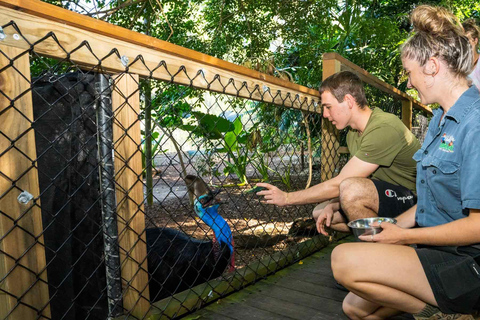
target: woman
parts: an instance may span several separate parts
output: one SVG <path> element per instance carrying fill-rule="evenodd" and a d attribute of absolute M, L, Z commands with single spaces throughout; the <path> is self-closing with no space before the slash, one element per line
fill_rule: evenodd
<path fill-rule="evenodd" d="M 480 34 L 480 28 L 476 24 L 474 19 L 470 19 L 465 21 L 462 25 L 469 40 L 473 50 L 473 69 L 469 76 L 475 86 L 480 90 L 480 64 L 478 62 L 480 55 L 478 51 L 479 42 Z"/>
<path fill-rule="evenodd" d="M 362 240 L 375 243 L 358 242 L 339 245 L 332 254 L 332 268 L 335 278 L 350 291 L 343 303 L 344 312 L 352 319 L 384 319 L 402 312 L 412 313 L 416 319 L 474 319 L 470 314 L 480 309 L 480 194 L 480 94 L 475 86 L 470 87 L 466 76 L 471 72 L 472 49 L 462 27 L 453 15 L 443 8 L 419 5 L 412 13 L 411 18 L 416 33 L 402 46 L 402 63 L 408 75 L 408 86 L 417 90 L 422 103 L 427 104 L 438 103 L 441 107 L 435 110 L 424 144 L 414 157 L 417 162 L 417 205 L 399 216 L 397 225 L 382 223 L 383 232 L 372 236 L 362 236 Z M 418 244 L 414 249 L 410 244 Z"/>

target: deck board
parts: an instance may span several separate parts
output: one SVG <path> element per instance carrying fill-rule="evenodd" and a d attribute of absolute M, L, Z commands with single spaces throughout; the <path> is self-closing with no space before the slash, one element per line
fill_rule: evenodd
<path fill-rule="evenodd" d="M 309 257 L 272 275 L 225 298 L 219 300 L 192 314 L 186 316 L 182 319 L 210 319 L 214 320 L 221 319 L 229 320 L 236 319 L 249 319 L 268 320 L 272 319 L 325 320 L 337 320 L 348 319 L 342 312 L 342 302 L 347 292 L 340 290 L 337 286 L 332 274 L 330 264 L 330 255 L 335 245 L 331 245 Z M 402 315 L 390 319 L 403 320 L 414 319 L 409 315 Z"/>

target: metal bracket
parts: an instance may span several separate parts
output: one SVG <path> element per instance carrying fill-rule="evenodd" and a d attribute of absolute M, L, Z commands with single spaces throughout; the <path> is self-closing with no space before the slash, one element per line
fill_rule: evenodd
<path fill-rule="evenodd" d="M 27 191 L 23 191 L 17 198 L 18 202 L 22 204 L 26 204 L 35 197 L 31 194 Z"/>
<path fill-rule="evenodd" d="M 129 62 L 129 58 L 127 56 L 123 55 L 121 58 L 121 63 L 126 67 L 127 67 Z"/>

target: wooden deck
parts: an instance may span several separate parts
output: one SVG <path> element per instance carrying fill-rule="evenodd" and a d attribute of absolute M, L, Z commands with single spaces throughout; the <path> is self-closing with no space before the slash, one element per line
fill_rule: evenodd
<path fill-rule="evenodd" d="M 342 313 L 342 302 L 347 292 L 338 289 L 330 268 L 330 255 L 335 245 L 330 245 L 302 261 L 284 269 L 251 286 L 245 288 L 198 311 L 183 318 L 191 320 L 198 319 L 224 319 L 251 320 L 255 319 L 268 320 L 296 319 L 301 320 L 328 320 L 349 319 Z M 409 315 L 401 315 L 391 319 L 401 320 L 414 319 Z"/>

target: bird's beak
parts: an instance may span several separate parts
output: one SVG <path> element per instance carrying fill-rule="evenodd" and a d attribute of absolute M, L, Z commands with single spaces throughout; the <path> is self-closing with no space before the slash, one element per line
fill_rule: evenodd
<path fill-rule="evenodd" d="M 202 205 L 202 208 L 206 208 L 220 203 L 216 198 L 216 197 L 221 191 L 220 187 L 219 189 L 214 189 L 213 191 L 209 191 L 209 193 L 204 197 L 199 200 Z"/>

